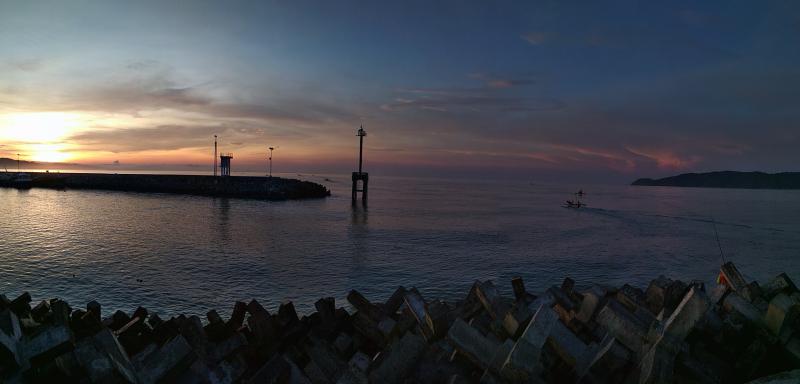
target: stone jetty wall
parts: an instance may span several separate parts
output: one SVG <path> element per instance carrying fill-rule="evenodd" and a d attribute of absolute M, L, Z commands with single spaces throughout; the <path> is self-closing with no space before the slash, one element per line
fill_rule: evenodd
<path fill-rule="evenodd" d="M 578 290 L 570 278 L 538 295 L 527 292 L 521 278 L 512 279 L 514 298 L 501 296 L 493 281 L 477 281 L 461 301 L 451 303 L 424 297 L 418 290 L 400 287 L 385 301 L 371 301 L 355 290 L 348 293 L 349 311 L 328 297 L 315 302 L 316 312 L 299 317 L 290 301 L 282 303 L 276 313 L 270 313 L 256 300 L 234 303 L 231 317 L 225 320 L 214 310 L 203 319 L 196 316 L 163 318 L 141 307 L 131 312 L 118 311 L 102 320 L 101 304 L 93 301 L 78 309 L 57 298 L 37 303 L 26 293 L 12 300 L 0 295 L 0 382 L 159 383 L 746 383 L 800 383 L 800 294 L 786 273 L 762 284 L 746 281 L 731 262 L 721 266 L 719 285 L 711 286 L 659 277 L 642 289 L 628 285 L 613 288 L 600 285 Z"/>
<path fill-rule="evenodd" d="M 72 189 L 92 189 L 143 192 L 188 194 L 195 195 L 268 199 L 285 199 L 318 198 L 329 196 L 331 192 L 322 185 L 312 182 L 274 177 L 244 177 L 240 176 L 222 177 L 191 175 L 114 174 L 80 173 L 32 173 L 32 187 L 37 188 Z M 0 178 L 0 186 L 9 187 L 13 186 L 13 178 Z"/>

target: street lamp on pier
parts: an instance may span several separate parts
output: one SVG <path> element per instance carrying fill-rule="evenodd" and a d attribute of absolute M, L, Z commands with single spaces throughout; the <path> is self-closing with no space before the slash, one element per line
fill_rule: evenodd
<path fill-rule="evenodd" d="M 269 147 L 269 152 L 270 150 L 269 157 L 269 177 L 272 178 L 272 167 L 273 151 L 278 147 Z"/>

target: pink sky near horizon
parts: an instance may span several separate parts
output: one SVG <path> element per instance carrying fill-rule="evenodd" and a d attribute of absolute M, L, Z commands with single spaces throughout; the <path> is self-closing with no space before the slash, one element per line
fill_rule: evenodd
<path fill-rule="evenodd" d="M 86 1 L 79 4 L 33 0 L 2 2 L 0 15 L 0 156 L 35 161 L 142 167 L 204 167 L 212 163 L 213 135 L 219 135 L 219 152 L 234 152 L 234 168 L 253 171 L 265 168 L 269 147 L 278 147 L 274 154 L 277 169 L 288 172 L 351 172 L 357 165 L 357 127 L 366 128 L 365 155 L 367 168 L 377 172 L 439 175 L 482 173 L 626 179 L 718 170 L 779 172 L 796 170 L 800 92 L 800 52 L 797 48 L 797 7 L 791 1 L 726 7 L 724 2 L 702 4 L 688 1 L 631 5 L 626 0 L 578 5 L 567 2 L 444 2 L 433 7 L 427 2 L 357 4 L 346 2 L 305 3 L 196 1 L 190 5 L 159 2 Z"/>

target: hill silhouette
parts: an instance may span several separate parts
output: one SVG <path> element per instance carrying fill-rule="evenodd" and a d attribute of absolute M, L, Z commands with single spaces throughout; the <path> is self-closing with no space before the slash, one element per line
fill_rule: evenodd
<path fill-rule="evenodd" d="M 699 173 L 688 173 L 659 179 L 641 178 L 633 182 L 632 185 L 639 186 L 662 186 L 685 187 L 724 188 L 767 189 L 800 189 L 800 172 L 786 172 L 773 174 L 760 172 L 717 171 L 719 172 Z"/>

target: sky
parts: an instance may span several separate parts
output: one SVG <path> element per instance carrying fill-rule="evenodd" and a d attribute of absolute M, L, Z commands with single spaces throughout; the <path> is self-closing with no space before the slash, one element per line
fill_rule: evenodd
<path fill-rule="evenodd" d="M 357 128 L 365 128 L 365 169 L 373 173 L 443 175 L 507 175 L 535 179 L 564 177 L 623 180 L 695 171 L 728 170 L 796 171 L 800 130 L 800 3 L 793 1 L 312 1 L 22 1 L 0 0 L 0 157 L 15 157 L 18 152 L 26 160 L 144 167 L 212 167 L 214 134 L 218 135 L 220 152 L 234 152 L 234 170 L 265 170 L 268 147 L 274 147 L 275 170 L 286 172 L 350 172 L 357 164 Z"/>

